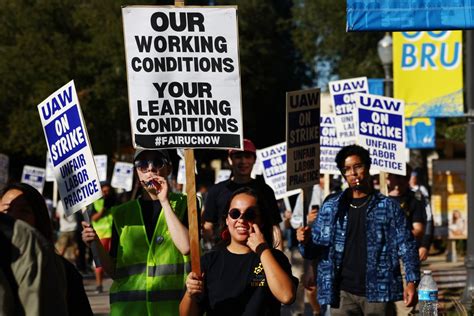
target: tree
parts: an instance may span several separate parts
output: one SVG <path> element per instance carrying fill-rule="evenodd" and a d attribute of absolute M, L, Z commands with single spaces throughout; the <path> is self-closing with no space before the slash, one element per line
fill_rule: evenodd
<path fill-rule="evenodd" d="M 27 0 L 11 1 L 0 0 L 0 24 L 2 31 L 0 38 L 0 88 L 2 92 L 0 99 L 1 110 L 0 123 L 8 127 L 0 131 L 1 146 L 0 151 L 10 154 L 14 163 L 30 157 L 35 157 L 39 163 L 44 163 L 46 145 L 36 105 L 67 82 L 74 80 L 92 144 L 95 153 L 111 155 L 121 144 L 116 143 L 117 135 L 130 135 L 129 123 L 125 63 L 121 16 L 121 1 L 110 0 L 96 1 L 51 0 L 44 2 Z M 155 1 L 140 1 L 144 4 L 153 4 Z"/>
<path fill-rule="evenodd" d="M 219 1 L 219 4 L 225 4 L 238 5 L 238 16 L 239 38 L 241 83 L 244 121 L 244 136 L 253 139 L 258 147 L 264 147 L 276 144 L 285 140 L 286 92 L 299 89 L 304 85 L 311 85 L 307 66 L 302 61 L 300 54 L 295 48 L 291 35 L 294 26 L 291 14 L 292 1 L 286 0 L 262 1 L 256 0 L 238 1 Z"/>
<path fill-rule="evenodd" d="M 344 79 L 362 76 L 366 76 L 370 78 L 383 78 L 383 69 L 377 54 L 377 44 L 384 34 L 380 32 L 360 32 L 348 33 L 345 29 L 346 17 L 345 0 L 320 0 L 316 1 L 306 0 L 295 0 L 293 11 L 294 19 L 297 26 L 294 30 L 293 37 L 297 48 L 302 52 L 304 62 L 314 65 L 316 74 L 315 79 L 324 82 L 335 77 L 340 79 Z M 320 88 L 326 89 L 325 85 Z"/>

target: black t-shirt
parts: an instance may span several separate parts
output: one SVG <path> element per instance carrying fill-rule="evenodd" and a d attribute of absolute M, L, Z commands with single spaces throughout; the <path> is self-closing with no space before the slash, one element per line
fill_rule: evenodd
<path fill-rule="evenodd" d="M 231 316 L 236 315 L 280 315 L 281 304 L 273 295 L 269 289 L 261 263 L 258 255 L 252 252 L 247 254 L 236 254 L 229 252 L 225 247 L 206 253 L 201 260 L 201 268 L 204 273 L 205 283 L 205 295 L 201 298 L 200 305 L 201 309 L 206 312 L 206 316 L 219 315 Z M 287 257 L 279 250 L 273 249 L 272 252 L 276 260 L 287 274 L 292 277 L 294 284 L 298 285 L 298 280 L 292 276 L 291 267 Z"/>
<path fill-rule="evenodd" d="M 262 201 L 266 204 L 265 215 L 270 217 L 273 224 L 277 225 L 282 221 L 273 189 L 264 182 L 253 179 L 249 182 L 244 184 L 236 183 L 230 179 L 216 184 L 210 188 L 206 200 L 203 217 L 203 220 L 207 222 L 218 223 L 225 213 L 226 212 L 225 208 L 233 192 L 243 187 L 249 187 L 256 191 Z"/>
<path fill-rule="evenodd" d="M 392 197 L 394 199 L 398 202 L 407 219 L 407 224 L 410 231 L 412 230 L 412 223 L 421 223 L 426 224 L 426 216 L 425 203 L 422 199 L 418 199 L 413 191 L 410 190 L 402 196 Z"/>
<path fill-rule="evenodd" d="M 341 279 L 340 285 L 341 289 L 350 293 L 361 296 L 365 296 L 366 288 L 366 276 L 367 254 L 366 223 L 366 217 L 370 196 L 371 195 L 357 199 L 352 199 L 350 203 L 353 205 L 360 206 L 359 208 L 350 207 L 347 213 L 348 219 L 346 233 L 346 237 L 343 261 L 340 275 Z"/>

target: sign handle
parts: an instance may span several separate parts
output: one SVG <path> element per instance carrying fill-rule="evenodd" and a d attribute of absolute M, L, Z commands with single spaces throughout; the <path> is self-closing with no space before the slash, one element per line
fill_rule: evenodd
<path fill-rule="evenodd" d="M 387 179 L 387 173 L 381 171 L 379 175 L 379 179 L 380 191 L 381 193 L 387 196 L 388 194 Z"/>
<path fill-rule="evenodd" d="M 330 174 L 324 174 L 324 197 L 328 196 L 330 193 L 330 184 L 331 180 L 330 178 Z"/>
<path fill-rule="evenodd" d="M 95 239 L 91 244 L 91 249 L 93 257 L 94 262 L 96 266 L 97 267 L 101 267 L 101 263 L 99 257 L 99 252 L 97 242 Z M 82 213 L 83 215 L 84 219 L 89 225 L 90 223 L 90 218 L 87 210 L 86 210 Z"/>
<path fill-rule="evenodd" d="M 307 224 L 307 220 L 308 210 L 310 206 L 311 199 L 312 193 L 312 186 L 308 186 L 303 188 L 303 193 L 302 191 L 303 197 L 303 226 L 304 228 Z"/>
<path fill-rule="evenodd" d="M 188 219 L 189 231 L 190 245 L 191 267 L 192 271 L 201 276 L 200 257 L 200 251 L 199 232 L 197 208 L 197 200 L 195 182 L 195 161 L 193 149 L 185 149 L 184 152 L 186 175 L 186 188 L 188 212 Z"/>
<path fill-rule="evenodd" d="M 57 207 L 58 201 L 58 185 L 56 179 L 53 182 L 53 206 L 56 210 Z"/>

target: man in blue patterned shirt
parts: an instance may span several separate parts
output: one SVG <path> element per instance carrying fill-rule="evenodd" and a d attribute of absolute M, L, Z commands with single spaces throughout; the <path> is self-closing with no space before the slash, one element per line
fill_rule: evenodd
<path fill-rule="evenodd" d="M 331 304 L 331 315 L 386 315 L 390 308 L 389 302 L 403 299 L 407 306 L 413 306 L 417 302 L 416 286 L 420 278 L 418 252 L 414 237 L 407 227 L 406 219 L 397 202 L 373 190 L 369 173 L 371 161 L 369 152 L 361 146 L 349 145 L 341 149 L 336 156 L 336 164 L 349 185 L 348 190 L 328 196 L 321 208 L 317 218 L 311 227 L 298 228 L 297 237 L 300 242 L 299 248 L 303 258 L 316 259 L 317 265 L 318 300 L 321 305 Z M 404 265 L 407 287 L 403 289 L 400 265 L 400 258 Z"/>

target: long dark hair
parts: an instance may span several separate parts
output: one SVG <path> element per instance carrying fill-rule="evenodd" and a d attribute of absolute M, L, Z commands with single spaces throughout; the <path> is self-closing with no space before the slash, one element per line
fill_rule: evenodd
<path fill-rule="evenodd" d="M 220 219 L 219 226 L 219 236 L 225 235 L 222 233 L 228 230 L 226 220 L 231 203 L 236 196 L 240 194 L 246 194 L 255 198 L 256 200 L 256 206 L 259 219 L 259 227 L 263 234 L 266 242 L 272 247 L 276 247 L 278 245 L 274 245 L 273 234 L 273 225 L 270 218 L 266 212 L 268 208 L 263 198 L 261 199 L 255 190 L 249 187 L 243 187 L 233 192 L 226 204 L 225 212 Z M 216 246 L 217 248 L 229 246 L 230 242 L 230 238 L 222 238 Z"/>
<path fill-rule="evenodd" d="M 53 228 L 44 197 L 33 187 L 25 183 L 13 183 L 6 186 L 2 191 L 2 196 L 7 192 L 15 189 L 21 191 L 26 201 L 31 208 L 35 219 L 35 227 L 46 239 L 52 243 L 54 243 L 54 239 Z"/>

